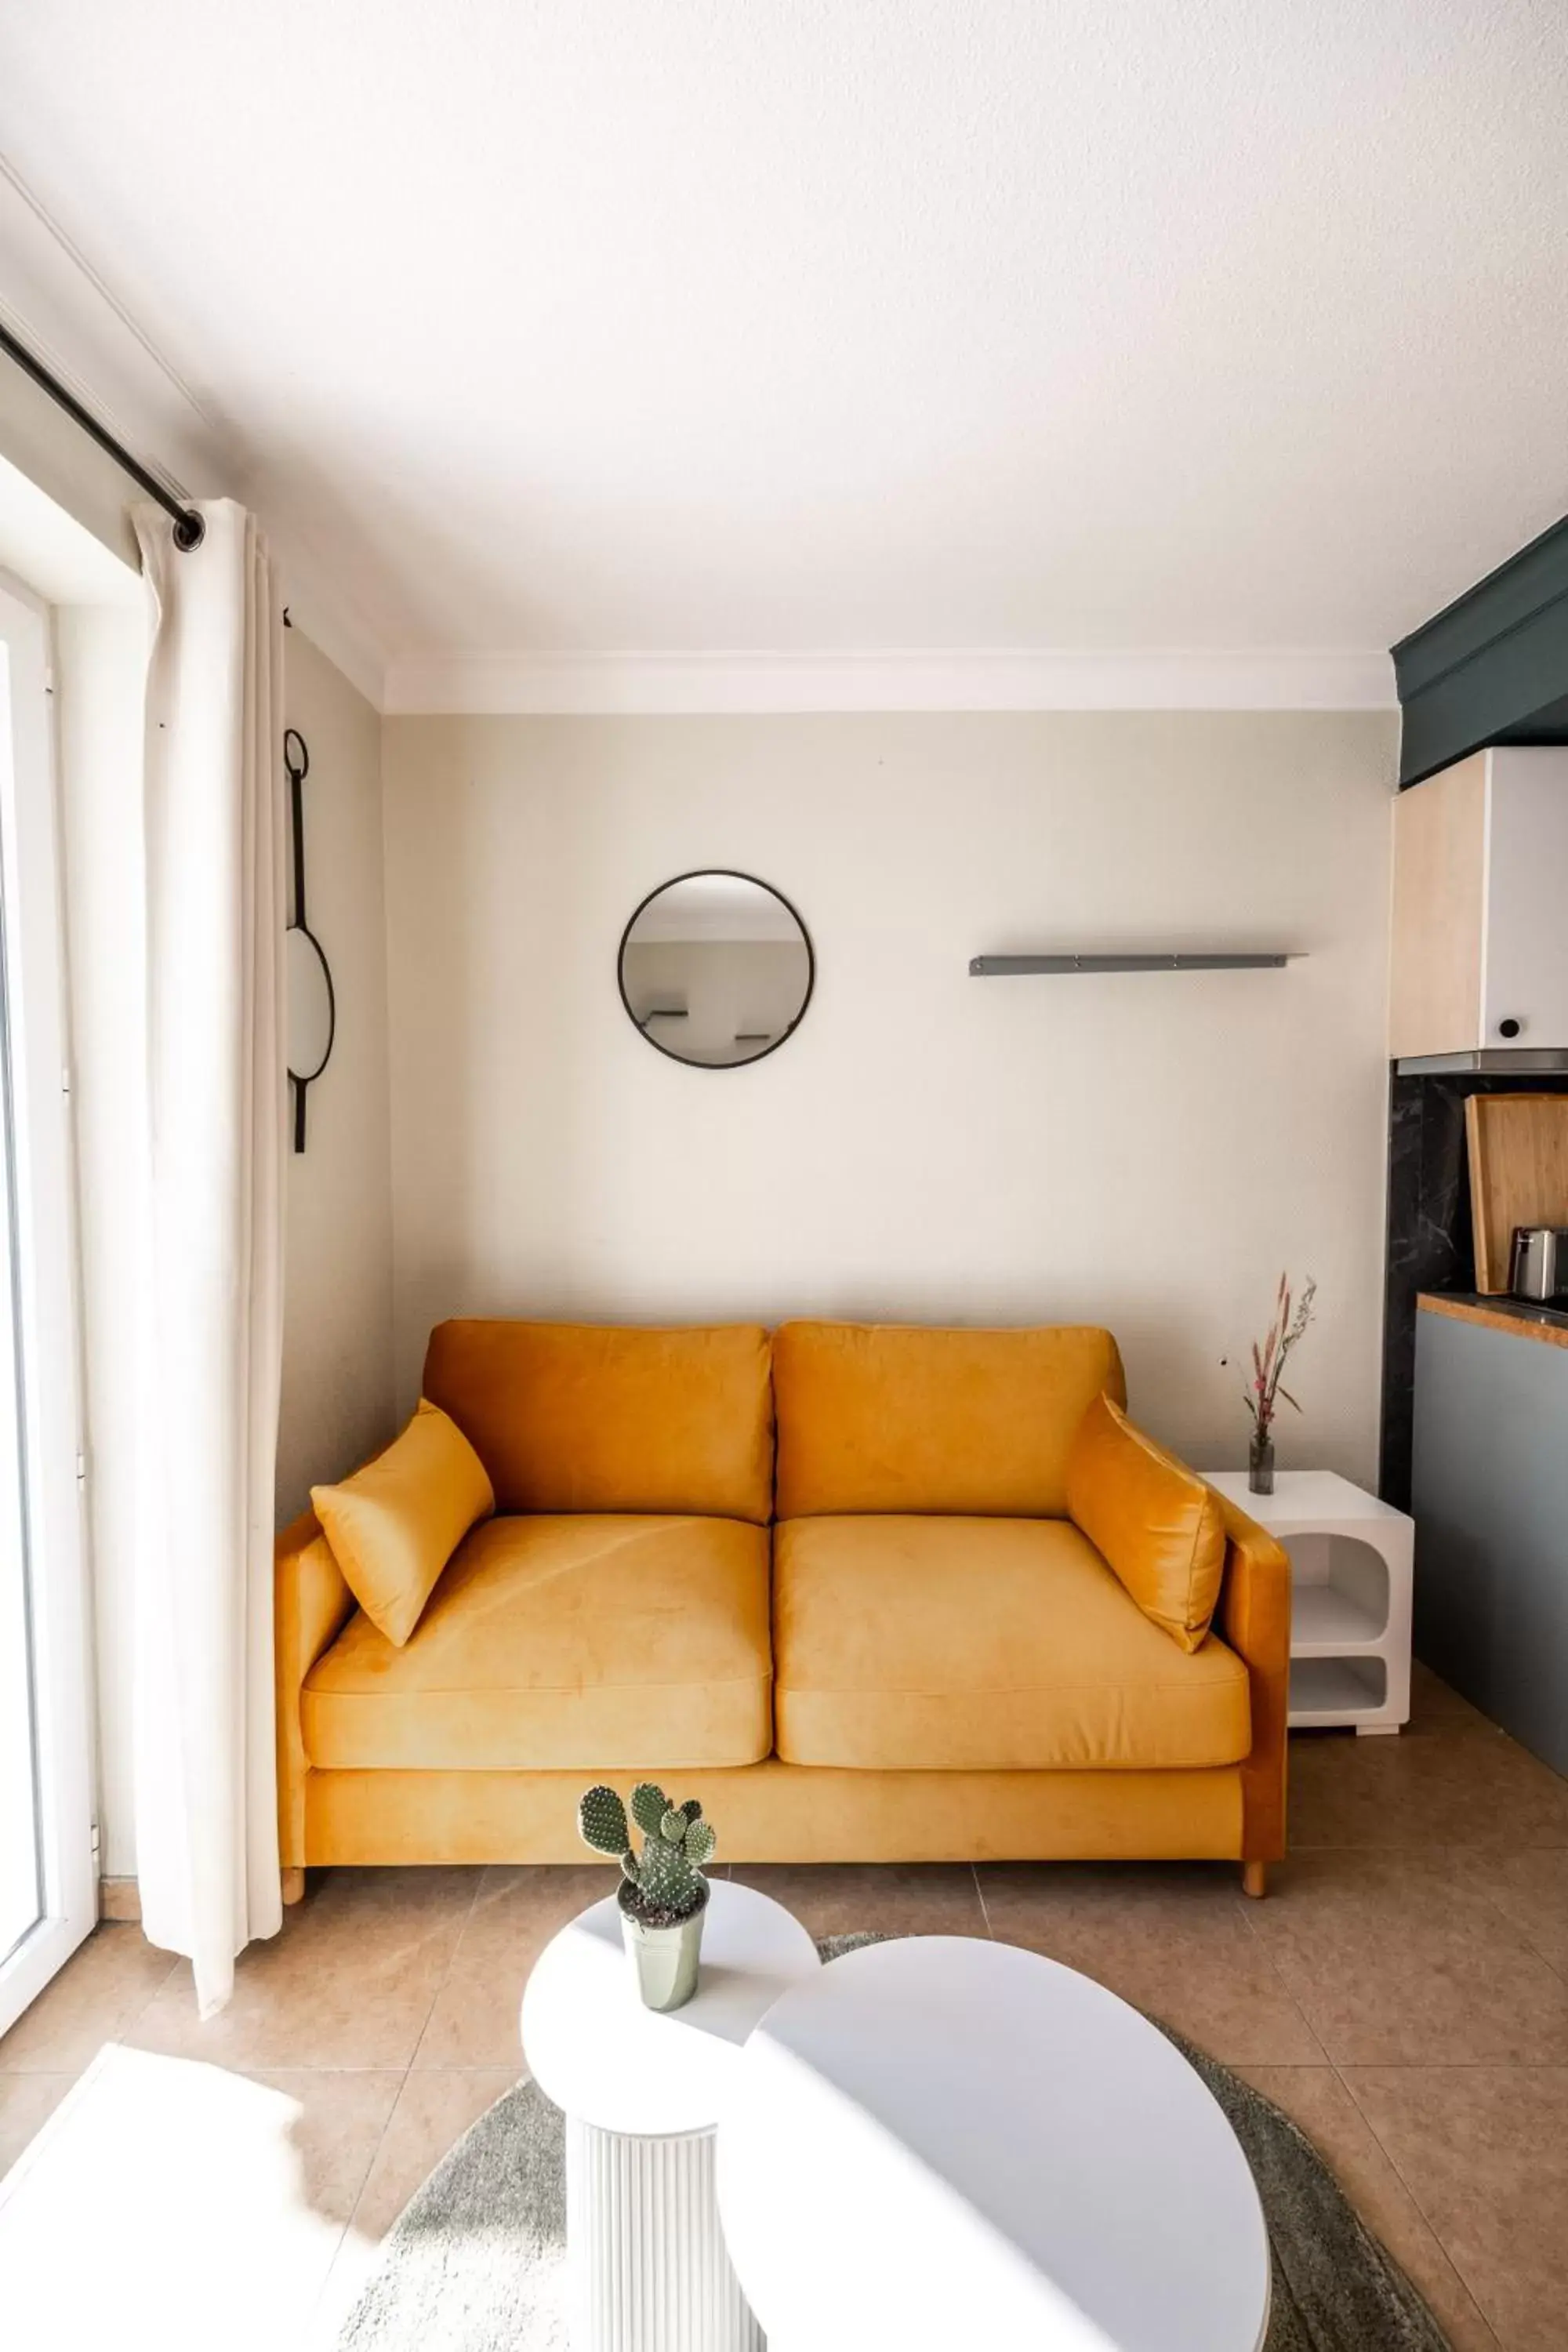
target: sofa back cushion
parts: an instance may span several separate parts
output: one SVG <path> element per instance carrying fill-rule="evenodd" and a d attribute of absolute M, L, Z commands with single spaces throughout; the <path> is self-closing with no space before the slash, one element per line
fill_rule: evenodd
<path fill-rule="evenodd" d="M 500 1513 L 697 1514 L 767 1523 L 772 1508 L 773 1423 L 768 1337 L 763 1328 L 741 1325 L 664 1329 L 589 1325 L 466 1319 L 443 1322 L 432 1334 L 425 1367 L 423 1393 L 450 1414 L 469 1439 L 490 1476 Z"/>
<path fill-rule="evenodd" d="M 773 1372 L 778 1426 L 777 1512 L 780 1518 L 826 1514 L 920 1513 L 1030 1517 L 1067 1516 L 1067 1459 L 1086 1407 L 1104 1391 L 1125 1397 L 1121 1360 L 1110 1333 L 1089 1326 L 974 1330 L 794 1321 L 773 1335 Z"/>
<path fill-rule="evenodd" d="M 1226 1557 L 1226 1531 L 1219 1498 L 1205 1482 L 1128 1421 L 1115 1403 L 1102 1395 L 1089 1407 L 1074 1439 L 1067 1485 L 1072 1520 L 1098 1550 L 1146 1615 L 1189 1654 L 1204 1643 L 1218 1600 Z"/>

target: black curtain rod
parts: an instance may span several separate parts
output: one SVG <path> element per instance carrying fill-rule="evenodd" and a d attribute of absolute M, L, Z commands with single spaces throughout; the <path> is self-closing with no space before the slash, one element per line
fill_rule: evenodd
<path fill-rule="evenodd" d="M 199 512 L 180 503 L 135 457 L 94 418 L 66 386 L 0 321 L 0 348 L 174 520 L 174 543 L 184 552 L 195 549 L 205 538 L 205 522 Z"/>

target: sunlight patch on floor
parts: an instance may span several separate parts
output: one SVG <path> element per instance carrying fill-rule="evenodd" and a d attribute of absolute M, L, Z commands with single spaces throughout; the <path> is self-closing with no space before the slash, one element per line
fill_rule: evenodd
<path fill-rule="evenodd" d="M 314 2307 L 343 2234 L 342 2218 L 312 2210 L 297 2137 L 302 2108 L 279 2089 L 208 2064 L 151 2054 L 107 2044 L 0 2186 L 0 2261 L 6 2343 L 70 2352 L 112 2341 L 169 2352 L 270 2352 L 305 2341 Z"/>

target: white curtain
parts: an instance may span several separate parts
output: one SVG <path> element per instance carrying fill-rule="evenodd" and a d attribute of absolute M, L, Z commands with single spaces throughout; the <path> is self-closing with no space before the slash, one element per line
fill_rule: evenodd
<path fill-rule="evenodd" d="M 146 998 L 153 1302 L 142 1412 L 144 1495 L 136 1567 L 135 1832 L 143 1930 L 155 1944 L 191 1957 L 203 2016 L 229 1999 L 237 1952 L 281 1926 L 275 1781 L 272 1607 L 273 1496 L 281 1358 L 286 1097 L 283 950 L 286 914 L 281 604 L 267 547 L 251 516 L 230 500 L 202 505 L 206 537 L 195 551 L 176 550 L 170 519 L 152 506 L 136 514 L 152 614 L 146 705 Z"/>

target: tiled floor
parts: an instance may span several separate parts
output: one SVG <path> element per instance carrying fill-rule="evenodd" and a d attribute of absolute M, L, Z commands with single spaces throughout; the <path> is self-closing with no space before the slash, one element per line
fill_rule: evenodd
<path fill-rule="evenodd" d="M 1415 1720 L 1397 1740 L 1309 1734 L 1292 1743 L 1292 1856 L 1261 1905 L 1242 1898 L 1234 1870 L 1205 1866 L 742 1867 L 734 1874 L 775 1893 L 819 1935 L 857 1929 L 986 1933 L 1053 1954 L 1170 2021 L 1289 2109 L 1325 2153 L 1363 2214 L 1421 2285 L 1460 2351 L 1562 2352 L 1568 2326 L 1568 1787 L 1429 1676 L 1418 1675 Z M 518 2073 L 517 2002 L 531 1958 L 557 1926 L 605 1887 L 602 1873 L 590 1867 L 321 1873 L 278 1939 L 244 1956 L 232 2006 L 206 2026 L 196 2021 L 186 1968 L 149 1948 L 132 1926 L 103 1926 L 0 2046 L 0 2170 L 27 2144 L 104 2042 L 217 2067 L 289 2098 L 297 2169 L 313 2221 L 313 2342 L 327 2343 L 386 2228 L 434 2161 Z"/>

